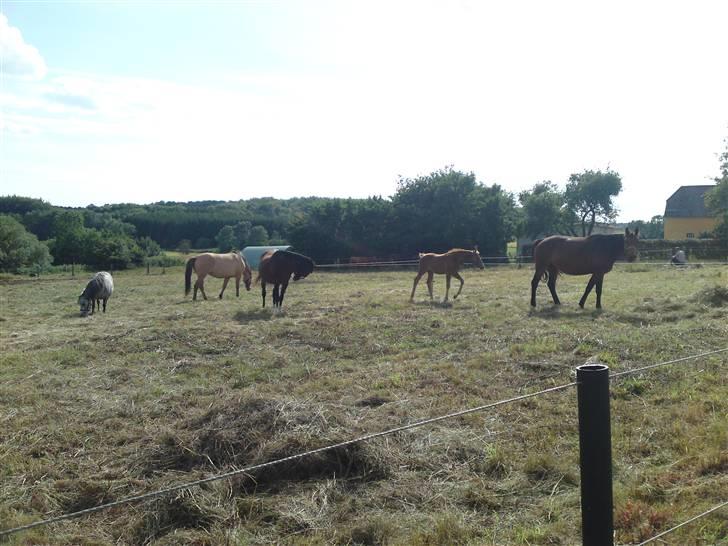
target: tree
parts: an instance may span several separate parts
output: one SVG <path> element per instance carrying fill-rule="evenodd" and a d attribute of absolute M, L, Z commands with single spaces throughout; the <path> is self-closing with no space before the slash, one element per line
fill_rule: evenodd
<path fill-rule="evenodd" d="M 251 246 L 260 246 L 267 245 L 269 238 L 267 230 L 261 225 L 254 225 L 250 230 L 248 240 L 248 244 Z"/>
<path fill-rule="evenodd" d="M 177 246 L 177 250 L 182 253 L 185 254 L 189 253 L 191 249 L 191 241 L 188 239 L 183 239 L 178 242 Z"/>
<path fill-rule="evenodd" d="M 55 236 L 52 251 L 57 263 L 64 264 L 71 263 L 72 267 L 72 275 L 75 275 L 75 264 L 79 262 L 84 249 L 83 244 L 85 235 L 85 230 L 83 222 L 83 214 L 77 211 L 63 211 L 54 218 L 53 225 L 53 232 Z"/>
<path fill-rule="evenodd" d="M 714 214 L 718 220 L 718 224 L 715 231 L 715 236 L 724 241 L 728 242 L 728 137 L 725 142 L 726 146 L 726 150 L 720 156 L 720 165 L 721 175 L 715 178 L 716 183 L 716 187 L 707 193 L 705 199 L 705 203 L 710 212 Z"/>
<path fill-rule="evenodd" d="M 50 264 L 52 259 L 47 246 L 26 230 L 20 222 L 8 215 L 0 215 L 0 270 L 16 273 L 22 268 L 31 268 L 38 272 L 46 269 Z"/>
<path fill-rule="evenodd" d="M 646 222 L 642 220 L 633 221 L 627 226 L 634 230 L 639 228 L 640 237 L 646 239 L 664 239 L 664 220 L 662 215 L 656 215 L 651 218 L 649 222 Z"/>
<path fill-rule="evenodd" d="M 570 221 L 571 215 L 566 207 L 564 194 L 550 181 L 536 183 L 531 190 L 524 191 L 519 194 L 519 201 L 522 205 L 523 221 L 520 230 L 526 236 L 533 238 L 567 232 L 573 234 L 573 228 Z"/>
<path fill-rule="evenodd" d="M 619 174 L 607 168 L 606 172 L 587 170 L 581 173 L 571 175 L 568 182 L 564 193 L 568 209 L 576 216 L 581 224 L 582 236 L 590 235 L 597 220 L 609 221 L 616 217 L 617 211 L 612 199 L 619 194 L 622 188 L 621 178 Z"/>
<path fill-rule="evenodd" d="M 236 247 L 236 240 L 233 227 L 228 225 L 222 227 L 218 233 L 215 238 L 218 248 L 219 252 L 225 253 L 231 250 Z"/>

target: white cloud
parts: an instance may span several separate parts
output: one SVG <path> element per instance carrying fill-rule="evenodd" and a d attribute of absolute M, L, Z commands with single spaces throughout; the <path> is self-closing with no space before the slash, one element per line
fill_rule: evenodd
<path fill-rule="evenodd" d="M 45 62 L 37 49 L 31 45 L 25 42 L 19 29 L 10 26 L 7 17 L 0 12 L 0 66 L 3 74 L 40 79 L 46 75 L 47 69 Z"/>

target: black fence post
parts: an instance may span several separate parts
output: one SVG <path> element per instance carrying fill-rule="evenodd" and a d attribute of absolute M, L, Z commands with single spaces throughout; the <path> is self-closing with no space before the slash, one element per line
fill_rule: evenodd
<path fill-rule="evenodd" d="M 613 506 L 609 386 L 609 368 L 602 364 L 588 364 L 576 367 L 578 402 L 580 453 L 582 527 L 582 542 L 584 546 L 614 546 L 613 528 Z"/>

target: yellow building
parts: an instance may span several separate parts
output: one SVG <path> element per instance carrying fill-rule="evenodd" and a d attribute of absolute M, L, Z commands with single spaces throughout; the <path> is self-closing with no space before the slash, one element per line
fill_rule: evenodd
<path fill-rule="evenodd" d="M 701 185 L 697 186 L 682 186 L 667 200 L 664 218 L 664 240 L 681 240 L 695 238 L 706 232 L 711 233 L 717 226 L 717 219 L 707 211 L 704 200 L 706 192 L 714 188 L 714 185 Z"/>

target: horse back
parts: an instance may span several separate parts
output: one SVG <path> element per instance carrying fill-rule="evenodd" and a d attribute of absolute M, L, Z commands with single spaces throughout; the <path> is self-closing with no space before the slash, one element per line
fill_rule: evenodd
<path fill-rule="evenodd" d="M 605 273 L 611 270 L 614 262 L 619 257 L 615 245 L 604 244 L 602 238 L 596 237 L 578 237 L 550 236 L 540 241 L 533 249 L 534 262 L 536 266 L 545 268 L 551 266 L 566 274 L 579 275 L 598 273 Z"/>

